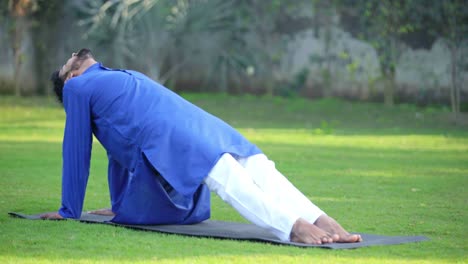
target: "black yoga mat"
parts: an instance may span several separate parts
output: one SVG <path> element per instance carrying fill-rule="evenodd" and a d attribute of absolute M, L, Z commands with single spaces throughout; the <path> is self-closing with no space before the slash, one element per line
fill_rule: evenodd
<path fill-rule="evenodd" d="M 198 224 L 186 225 L 130 225 L 118 224 L 110 222 L 113 217 L 84 213 L 78 221 L 89 223 L 99 223 L 125 227 L 140 230 L 152 231 L 166 233 L 184 235 L 217 238 L 244 240 L 265 242 L 282 245 L 289 245 L 301 247 L 316 247 L 334 249 L 347 249 L 371 246 L 380 245 L 390 245 L 417 242 L 429 239 L 423 236 L 389 236 L 369 234 L 361 234 L 363 241 L 358 243 L 333 243 L 318 245 L 312 245 L 290 242 L 284 242 L 279 240 L 274 236 L 265 230 L 252 224 L 207 220 Z M 18 213 L 10 212 L 10 216 L 33 220 L 40 220 L 39 215 L 29 215 Z"/>

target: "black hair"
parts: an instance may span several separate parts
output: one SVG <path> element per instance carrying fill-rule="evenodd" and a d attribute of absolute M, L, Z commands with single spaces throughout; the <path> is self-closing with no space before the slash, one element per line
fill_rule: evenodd
<path fill-rule="evenodd" d="M 60 72 L 61 71 L 57 70 L 52 73 L 50 79 L 53 84 L 53 86 L 54 92 L 59 102 L 63 105 L 63 95 L 64 79 L 60 77 Z M 93 58 L 93 56 L 90 49 L 85 48 L 81 48 L 76 54 L 76 58 L 77 57 L 79 62 L 81 62 L 89 58 Z M 79 64 L 73 64 L 71 69 L 77 69 L 79 68 Z"/>
<path fill-rule="evenodd" d="M 56 96 L 58 100 L 62 105 L 63 103 L 63 93 L 64 81 L 59 75 L 59 70 L 57 70 L 53 72 L 50 78 L 53 84 L 53 88 Z"/>
<path fill-rule="evenodd" d="M 76 56 L 77 56 L 79 60 L 84 60 L 89 58 L 93 58 L 93 56 L 90 49 L 87 48 L 83 48 L 79 50 L 76 54 Z"/>

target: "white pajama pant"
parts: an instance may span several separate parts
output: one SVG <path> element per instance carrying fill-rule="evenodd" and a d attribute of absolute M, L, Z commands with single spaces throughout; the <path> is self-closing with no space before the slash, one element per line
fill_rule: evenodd
<path fill-rule="evenodd" d="M 292 227 L 298 218 L 303 218 L 309 222 L 314 223 L 318 217 L 325 213 L 316 206 L 294 186 L 275 168 L 275 164 L 271 161 L 263 154 L 259 154 L 244 158 L 235 159 L 231 154 L 225 152 L 204 180 L 210 190 L 220 196 L 221 199 L 232 206 L 245 218 L 254 224 L 268 230 L 283 241 L 289 241 Z"/>

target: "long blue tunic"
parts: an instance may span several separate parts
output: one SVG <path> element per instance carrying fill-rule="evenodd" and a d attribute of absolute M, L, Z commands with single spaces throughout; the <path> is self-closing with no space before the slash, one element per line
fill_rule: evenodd
<path fill-rule="evenodd" d="M 210 212 L 209 192 L 202 182 L 224 152 L 243 157 L 261 153 L 259 149 L 226 123 L 187 101 L 171 91 L 140 73 L 134 71 L 109 69 L 96 62 L 81 75 L 70 79 L 64 87 L 63 100 L 66 113 L 66 121 L 63 144 L 62 205 L 59 212 L 64 218 L 80 218 L 89 173 L 93 133 L 107 151 L 109 161 L 108 178 L 112 209 L 116 213 L 113 222 L 133 224 L 183 224 L 199 222 L 209 218 Z"/>

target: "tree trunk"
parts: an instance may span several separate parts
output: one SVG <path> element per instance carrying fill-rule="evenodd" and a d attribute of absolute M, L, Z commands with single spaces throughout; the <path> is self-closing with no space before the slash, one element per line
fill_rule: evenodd
<path fill-rule="evenodd" d="M 458 116 L 460 109 L 460 93 L 459 88 L 457 84 L 457 47 L 453 42 L 450 46 L 451 58 L 451 84 L 450 88 L 451 102 L 451 106 L 454 119 L 457 124 L 458 122 Z"/>
<path fill-rule="evenodd" d="M 43 30 L 35 29 L 40 32 L 34 32 L 33 31 L 32 35 L 34 43 L 34 62 L 36 78 L 36 90 L 37 94 L 42 95 L 47 95 L 47 88 L 47 84 L 45 76 L 47 75 L 46 73 L 47 67 L 46 62 L 47 51 L 45 41 L 40 37 L 48 33 L 44 32 L 41 32 Z"/>
<path fill-rule="evenodd" d="M 395 75 L 397 59 L 397 41 L 395 36 L 391 38 L 390 43 L 390 53 L 389 60 L 390 60 L 387 71 L 386 72 L 386 84 L 384 90 L 384 102 L 386 106 L 390 106 L 390 107 L 394 105 L 394 96 L 396 85 Z"/>
<path fill-rule="evenodd" d="M 394 104 L 394 100 L 395 80 L 395 75 L 391 70 L 385 77 L 384 96 L 384 105 L 392 107 Z"/>
<path fill-rule="evenodd" d="M 23 60 L 23 54 L 21 50 L 22 44 L 22 40 L 25 28 L 25 22 L 23 17 L 15 17 L 14 27 L 11 31 L 12 48 L 14 59 L 14 76 L 15 92 L 14 90 L 16 96 L 21 96 L 21 87 L 19 82 L 20 78 L 20 73 Z"/>

